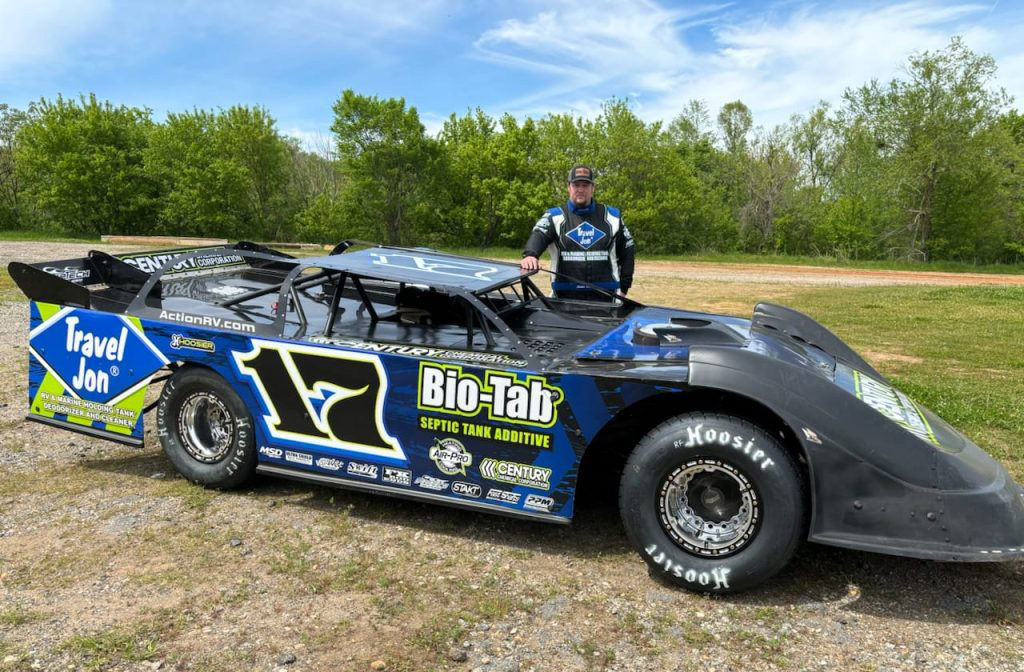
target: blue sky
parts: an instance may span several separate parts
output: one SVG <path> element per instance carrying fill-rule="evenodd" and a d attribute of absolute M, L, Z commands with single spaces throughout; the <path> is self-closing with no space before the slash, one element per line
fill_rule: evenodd
<path fill-rule="evenodd" d="M 973 50 L 995 56 L 999 68 L 998 81 L 1024 109 L 1024 7 L 1020 2 L 739 2 L 713 3 L 630 0 L 465 1 L 335 0 L 128 2 L 113 0 L 0 0 L 0 101 L 23 109 L 33 100 L 93 92 L 114 103 L 150 107 L 159 122 L 168 112 L 261 103 L 278 121 L 278 129 L 312 144 L 329 137 L 333 103 L 345 88 L 380 97 L 402 97 L 417 108 L 428 130 L 437 131 L 448 114 L 478 107 L 495 116 L 508 112 L 520 117 L 566 112 L 591 117 L 610 97 L 627 98 L 644 120 L 671 120 L 689 99 L 704 99 L 714 114 L 723 103 L 740 98 L 752 108 L 755 124 L 769 126 L 810 110 L 820 98 L 837 103 L 844 88 L 898 75 L 912 52 L 946 47 L 952 35 L 962 35 Z"/>

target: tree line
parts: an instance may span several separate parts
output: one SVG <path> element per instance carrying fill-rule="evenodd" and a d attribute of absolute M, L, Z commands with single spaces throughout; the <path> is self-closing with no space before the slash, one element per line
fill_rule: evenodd
<path fill-rule="evenodd" d="M 400 245 L 521 247 L 542 210 L 565 201 L 565 174 L 573 163 L 590 163 L 598 173 L 598 199 L 621 207 L 642 254 L 730 251 L 834 256 L 851 259 L 944 259 L 983 263 L 1024 261 L 1024 121 L 1004 91 L 992 87 L 996 64 L 955 38 L 945 49 L 910 56 L 902 77 L 848 89 L 835 109 L 825 103 L 774 128 L 755 127 L 750 109 L 738 99 L 714 113 L 701 100 L 690 101 L 670 123 L 641 121 L 627 100 L 611 99 L 592 120 L 565 113 L 521 120 L 507 114 L 495 119 L 480 110 L 450 116 L 435 137 L 427 133 L 415 109 L 400 99 L 382 99 L 345 90 L 333 106 L 332 142 L 314 152 L 281 133 L 266 108 L 245 106 L 169 114 L 163 123 L 154 122 L 151 111 L 98 100 L 95 95 L 39 101 L 23 111 L 0 103 L 0 230 L 30 229 L 89 234 L 164 234 L 331 243 L 344 238 L 363 238 Z"/>

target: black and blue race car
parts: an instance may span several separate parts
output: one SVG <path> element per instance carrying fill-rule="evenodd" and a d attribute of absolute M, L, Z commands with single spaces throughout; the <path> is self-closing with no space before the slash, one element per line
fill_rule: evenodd
<path fill-rule="evenodd" d="M 751 320 L 650 306 L 622 298 L 599 303 L 546 297 L 536 272 L 521 272 L 518 265 L 413 249 L 344 242 L 324 257 L 298 258 L 249 242 L 232 245 L 113 256 L 96 250 L 84 258 L 9 266 L 9 273 L 30 300 L 29 420 L 133 445 L 143 444 L 143 414 L 155 406 L 157 435 L 169 460 L 189 480 L 213 488 L 239 487 L 256 472 L 557 523 L 570 523 L 580 484 L 589 479 L 617 482 L 622 519 L 629 539 L 655 573 L 685 588 L 708 592 L 738 591 L 760 584 L 782 569 L 802 541 L 946 562 L 1024 559 L 1024 492 L 1003 467 L 947 423 L 900 392 L 841 340 L 807 316 L 779 305 L 758 304 Z M 145 406 L 147 387 L 163 381 L 159 399 Z"/>

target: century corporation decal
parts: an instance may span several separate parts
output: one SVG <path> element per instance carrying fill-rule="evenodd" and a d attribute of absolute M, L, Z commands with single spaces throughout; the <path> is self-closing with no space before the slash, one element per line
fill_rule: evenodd
<path fill-rule="evenodd" d="M 503 461 L 492 458 L 485 458 L 480 465 L 480 474 L 486 479 L 514 485 L 519 485 L 540 490 L 549 490 L 552 470 L 548 468 L 508 461 Z"/>

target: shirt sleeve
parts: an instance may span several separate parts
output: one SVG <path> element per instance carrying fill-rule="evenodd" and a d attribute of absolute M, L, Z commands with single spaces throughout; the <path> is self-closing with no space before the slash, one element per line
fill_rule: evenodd
<path fill-rule="evenodd" d="M 557 235 L 555 229 L 550 213 L 546 212 L 537 222 L 532 230 L 522 254 L 523 257 L 530 256 L 539 257 L 544 251 L 555 239 Z"/>
<path fill-rule="evenodd" d="M 621 227 L 616 242 L 616 251 L 620 266 L 619 270 L 620 284 L 620 288 L 623 293 L 627 292 L 632 285 L 634 272 L 635 260 L 635 242 L 624 221 L 620 219 L 621 223 Z"/>

